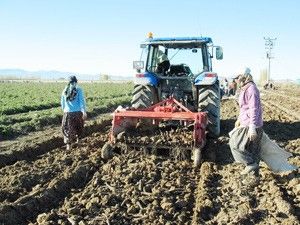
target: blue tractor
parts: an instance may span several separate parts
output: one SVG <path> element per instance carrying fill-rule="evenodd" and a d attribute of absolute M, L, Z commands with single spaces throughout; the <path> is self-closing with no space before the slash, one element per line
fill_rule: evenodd
<path fill-rule="evenodd" d="M 219 135 L 220 131 L 220 90 L 218 77 L 216 73 L 212 71 L 212 58 L 215 56 L 217 60 L 223 59 L 223 52 L 221 47 L 213 45 L 212 39 L 208 37 L 187 37 L 165 38 L 153 38 L 151 34 L 141 45 L 142 50 L 141 59 L 133 62 L 133 67 L 137 72 L 135 78 L 135 84 L 131 103 L 133 107 L 137 109 L 142 108 L 146 108 L 165 99 L 172 97 L 180 102 L 192 112 L 207 112 L 208 120 L 207 130 L 209 136 L 215 137 Z"/>

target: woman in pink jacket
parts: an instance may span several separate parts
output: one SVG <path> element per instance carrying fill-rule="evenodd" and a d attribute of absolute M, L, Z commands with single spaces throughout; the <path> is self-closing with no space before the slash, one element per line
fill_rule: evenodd
<path fill-rule="evenodd" d="M 263 126 L 262 114 L 262 110 L 259 91 L 254 82 L 252 77 L 250 73 L 251 72 L 249 68 L 245 68 L 242 74 L 239 75 L 237 80 L 240 87 L 239 102 L 240 111 L 238 119 L 236 123 L 236 129 L 232 133 L 229 142 L 232 153 L 235 161 L 245 164 L 245 168 L 242 174 L 252 173 L 258 177 L 259 172 L 260 150 L 260 144 L 263 132 L 262 126 Z"/>

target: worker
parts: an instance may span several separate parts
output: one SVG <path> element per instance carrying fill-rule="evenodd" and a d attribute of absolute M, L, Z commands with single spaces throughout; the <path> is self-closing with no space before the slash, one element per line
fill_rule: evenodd
<path fill-rule="evenodd" d="M 224 92 L 225 96 L 229 96 L 229 84 L 227 79 L 225 77 L 224 82 Z"/>
<path fill-rule="evenodd" d="M 62 130 L 64 137 L 64 142 L 66 145 L 67 150 L 70 150 L 73 143 L 78 141 L 82 134 L 84 125 L 84 121 L 87 117 L 86 110 L 86 105 L 83 90 L 78 86 L 77 81 L 78 83 L 76 76 L 70 76 L 68 84 L 64 89 L 61 96 L 61 106 L 63 111 Z"/>
<path fill-rule="evenodd" d="M 231 95 L 234 96 L 236 94 L 237 84 L 234 78 L 231 83 L 229 85 L 229 91 L 228 95 L 231 96 Z"/>
<path fill-rule="evenodd" d="M 159 73 L 165 74 L 168 70 L 170 67 L 170 62 L 167 56 L 162 50 L 158 49 L 156 59 L 156 66 L 157 64 L 156 71 L 154 72 Z"/>
<path fill-rule="evenodd" d="M 235 124 L 236 129 L 234 129 L 231 133 L 229 142 L 232 154 L 236 162 L 244 163 L 245 167 L 241 174 L 245 175 L 250 173 L 258 177 L 259 173 L 260 151 L 260 142 L 262 137 L 263 131 L 262 109 L 259 91 L 254 82 L 249 68 L 245 68 L 242 72 L 238 73 L 237 82 L 241 90 L 240 89 L 239 99 L 238 99 L 240 110 L 238 119 Z"/>
<path fill-rule="evenodd" d="M 222 99 L 225 93 L 224 89 L 224 85 L 222 84 L 220 84 L 220 95 L 221 99 Z"/>

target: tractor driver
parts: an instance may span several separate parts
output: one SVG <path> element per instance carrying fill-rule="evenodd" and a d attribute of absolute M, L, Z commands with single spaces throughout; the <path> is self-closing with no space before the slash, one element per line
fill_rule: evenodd
<path fill-rule="evenodd" d="M 168 70 L 170 67 L 170 62 L 167 56 L 162 50 L 158 49 L 157 55 L 156 58 L 156 63 L 157 67 L 155 72 L 158 73 L 160 73 L 165 74 Z"/>

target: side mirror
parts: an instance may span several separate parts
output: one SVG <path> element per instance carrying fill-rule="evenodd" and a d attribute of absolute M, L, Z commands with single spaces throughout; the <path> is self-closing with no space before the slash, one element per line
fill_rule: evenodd
<path fill-rule="evenodd" d="M 146 48 L 147 45 L 145 44 L 140 44 L 140 48 Z"/>
<path fill-rule="evenodd" d="M 137 69 L 135 70 L 139 71 L 144 68 L 144 61 L 133 61 L 133 69 Z"/>
<path fill-rule="evenodd" d="M 216 46 L 216 59 L 218 60 L 222 60 L 223 58 L 223 51 L 222 47 L 218 46 Z"/>

